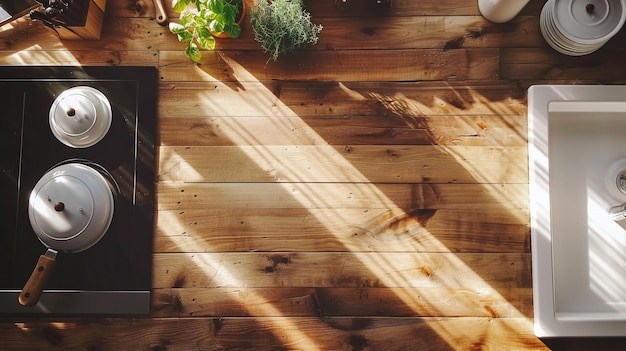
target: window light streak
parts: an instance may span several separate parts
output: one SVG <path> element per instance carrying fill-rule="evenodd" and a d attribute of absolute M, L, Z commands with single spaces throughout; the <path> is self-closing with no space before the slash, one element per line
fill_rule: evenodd
<path fill-rule="evenodd" d="M 218 287 L 246 287 L 246 282 L 240 280 L 232 274 L 225 266 L 219 255 L 215 256 L 219 259 L 213 259 L 207 255 L 198 255 L 190 254 L 190 259 L 205 272 L 209 280 L 203 285 Z M 312 339 L 299 329 L 295 322 L 287 318 L 273 318 L 269 321 L 273 328 L 272 330 L 278 338 L 280 334 L 286 338 L 283 342 L 284 346 L 295 345 L 306 345 L 306 350 L 321 350 Z M 282 312 L 270 303 L 259 304 L 254 307 L 260 315 L 267 316 L 282 316 Z M 181 233 L 185 231 L 185 227 L 177 220 L 173 214 L 161 211 L 158 215 L 168 217 L 164 222 L 173 223 L 174 228 L 172 228 L 167 232 Z M 194 252 L 196 249 L 192 241 L 187 245 L 177 241 L 180 251 L 185 252 Z M 248 298 L 254 301 L 263 301 L 265 298 L 251 289 L 246 291 Z M 232 290 L 228 292 L 229 296 L 232 300 L 239 300 L 237 292 Z"/>
<path fill-rule="evenodd" d="M 35 63 L 38 65 L 81 65 L 80 61 L 69 51 L 61 50 L 44 50 L 38 45 L 34 45 L 6 56 L 2 60 L 2 64 L 7 65 L 31 65 Z"/>
<path fill-rule="evenodd" d="M 624 252 L 626 252 L 626 231 L 616 222 L 612 220 L 609 214 L 610 203 L 593 189 L 588 188 L 587 210 L 589 233 L 588 243 L 589 251 L 589 275 L 590 287 L 600 298 L 608 303 L 613 302 L 619 302 L 625 304 L 620 307 L 614 304 L 614 308 L 619 309 L 622 313 L 626 312 L 626 282 L 623 278 L 626 273 L 626 262 L 624 258 Z"/>
<path fill-rule="evenodd" d="M 8 23 L 0 27 L 0 33 L 5 31 L 12 30 L 14 28 L 15 28 L 12 24 Z"/>
<path fill-rule="evenodd" d="M 160 173 L 159 177 L 161 178 L 163 174 L 167 175 L 172 168 L 180 168 L 184 170 L 187 180 L 191 182 L 195 181 L 200 182 L 204 180 L 203 176 L 196 171 L 184 158 L 174 152 L 173 153 L 171 149 L 161 148 L 159 150 L 159 163 Z"/>
<path fill-rule="evenodd" d="M 364 204 L 366 208 L 372 206 L 387 208 L 396 215 L 407 214 L 357 170 L 330 145 L 323 144 L 318 146 L 312 156 L 319 160 L 318 164 L 323 166 L 308 176 L 318 175 L 318 182 L 336 181 L 337 196 L 353 195 L 356 201 L 373 196 L 377 199 L 376 203 Z M 240 85 L 240 91 L 248 91 L 240 102 L 246 105 L 246 110 L 253 109 L 256 116 L 273 116 L 263 120 L 281 137 L 293 135 L 288 117 L 297 118 L 296 113 L 278 99 L 269 89 L 259 90 L 258 84 L 246 84 L 258 82 L 256 78 L 235 61 L 227 57 L 222 57 L 233 69 Z M 433 267 L 434 273 L 428 280 L 426 287 L 434 287 L 467 290 L 468 285 L 475 294 L 495 296 L 498 303 L 507 304 L 514 317 L 525 318 L 524 328 L 532 331 L 532 322 L 514 307 L 495 289 L 440 242 L 437 246 L 442 252 L 441 257 L 445 257 L 445 262 L 429 262 L 433 265 L 440 264 L 451 267 L 450 271 L 456 271 L 455 275 L 437 275 L 439 267 Z M 235 119 L 226 117 L 219 121 L 228 127 L 222 130 L 234 144 L 242 146 L 241 150 L 246 153 L 251 160 L 258 162 L 259 166 L 267 171 L 267 164 L 281 164 L 281 154 L 263 146 L 253 130 Z M 379 279 L 382 286 L 395 287 L 407 286 L 407 282 L 416 282 L 415 272 L 412 268 L 416 262 L 389 261 L 390 254 L 369 253 L 361 255 L 357 254 L 349 256 L 362 259 L 362 263 Z M 281 184 L 287 194 L 297 192 L 296 198 L 304 208 L 332 208 L 333 204 L 316 195 L 316 184 L 309 179 L 295 188 L 293 183 L 302 180 L 301 175 L 292 171 L 286 164 L 281 170 L 287 179 L 293 179 L 293 182 Z M 466 337 L 461 330 L 448 330 L 440 323 L 433 323 L 430 327 L 454 348 L 462 346 Z M 311 212 L 318 222 L 327 224 L 329 232 L 350 219 L 340 215 L 328 215 L 328 212 Z M 305 333 L 298 330 L 297 326 L 278 324 L 291 322 L 280 320 L 275 326 L 278 330 L 285 328 L 292 331 L 291 342 L 315 345 Z M 234 113 L 228 106 L 222 107 L 206 94 L 200 93 L 198 97 L 203 102 L 202 106 L 209 104 L 216 110 L 210 114 L 228 116 Z M 397 296 L 409 306 L 420 306 L 429 305 L 428 301 L 420 301 L 405 289 L 393 289 Z M 217 279 L 245 286 L 245 282 L 240 282 L 225 267 L 221 267 L 219 276 L 215 273 L 212 279 Z M 417 242 L 407 243 L 407 252 L 414 252 L 413 260 L 425 260 Z M 403 98 L 401 107 L 420 114 L 420 103 Z M 511 194 L 491 193 L 504 204 L 515 198 L 521 197 L 526 198 L 526 194 Z M 417 228 L 421 236 L 430 236 L 429 241 L 438 242 L 425 228 Z M 286 148 L 298 147 L 302 140 L 294 137 Z M 311 128 L 307 133 L 317 140 L 324 140 Z M 473 174 L 480 180 L 481 176 L 479 169 L 472 169 Z M 206 261 L 207 267 L 215 267 L 219 262 Z M 271 306 L 267 305 L 268 313 L 280 313 Z M 415 283 L 409 283 L 424 287 L 423 279 Z M 370 196 L 358 196 L 361 191 L 367 192 Z M 397 113 L 401 113 L 397 106 L 390 106 Z M 345 202 L 347 198 L 340 198 L 337 203 Z M 350 93 L 351 98 L 358 98 L 354 93 Z M 190 248 L 180 247 L 184 252 Z M 253 89 L 258 90 L 254 93 L 248 93 Z M 416 308 L 415 313 L 419 314 L 420 310 Z M 508 323 L 505 317 L 502 322 Z M 347 91 L 343 84 L 341 88 Z M 344 183 L 348 178 L 350 183 Z"/>

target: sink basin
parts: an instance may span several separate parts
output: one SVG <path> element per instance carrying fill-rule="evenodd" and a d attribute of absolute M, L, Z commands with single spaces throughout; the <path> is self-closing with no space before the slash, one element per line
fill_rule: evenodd
<path fill-rule="evenodd" d="M 610 209 L 626 202 L 626 196 L 617 185 L 620 172 L 626 168 L 626 86 L 539 85 L 528 88 L 529 166 L 534 312 L 534 333 L 540 337 L 595 336 L 626 336 L 626 220 L 614 221 L 610 214 Z"/>

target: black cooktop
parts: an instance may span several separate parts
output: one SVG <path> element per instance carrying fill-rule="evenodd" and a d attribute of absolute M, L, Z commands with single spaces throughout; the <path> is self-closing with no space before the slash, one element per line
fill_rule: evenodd
<path fill-rule="evenodd" d="M 90 315 L 149 314 L 152 267 L 152 242 L 154 219 L 157 70 L 153 67 L 66 67 L 0 66 L 0 93 L 2 97 L 3 125 L 0 129 L 0 209 L 0 224 L 3 229 L 0 235 L 0 314 Z M 31 273 L 38 259 L 46 250 L 31 227 L 28 215 L 28 198 L 37 181 L 50 169 L 63 162 L 81 162 L 99 165 L 111 174 L 118 186 L 112 223 L 103 238 L 93 247 L 78 253 L 58 253 L 56 267 L 45 286 L 40 302 L 31 308 L 18 305 L 17 297 Z M 89 86 L 102 92 L 110 102 L 112 109 L 112 121 L 110 129 L 102 140 L 90 147 L 76 148 L 64 145 L 53 135 L 48 122 L 50 109 L 56 97 L 64 91 L 74 86 Z"/>

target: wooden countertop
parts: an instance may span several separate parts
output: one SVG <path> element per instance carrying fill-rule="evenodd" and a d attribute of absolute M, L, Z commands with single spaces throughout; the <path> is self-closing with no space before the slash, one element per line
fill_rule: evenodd
<path fill-rule="evenodd" d="M 217 51 L 205 52 L 199 65 L 183 57 L 183 47 L 167 29 L 156 24 L 152 0 L 108 0 L 101 41 L 60 41 L 50 30 L 24 19 L 0 27 L 0 65 L 146 65 L 159 67 L 159 155 L 153 286 L 153 313 L 146 319 L 0 319 L 0 349 L 150 350 L 543 350 L 547 347 L 533 335 L 528 186 L 526 88 L 534 83 L 617 84 L 626 81 L 623 32 L 594 54 L 577 58 L 560 55 L 545 45 L 538 25 L 543 0 L 531 2 L 514 21 L 497 26 L 481 18 L 475 2 L 463 0 L 397 1 L 388 16 L 374 17 L 362 11 L 339 13 L 331 0 L 306 2 L 315 22 L 324 25 L 318 44 L 271 63 L 260 50 L 246 21 L 241 39 L 219 39 Z M 588 349 L 592 343 L 576 340 L 545 341 L 555 349 Z M 623 339 L 601 341 L 604 349 L 623 345 Z"/>

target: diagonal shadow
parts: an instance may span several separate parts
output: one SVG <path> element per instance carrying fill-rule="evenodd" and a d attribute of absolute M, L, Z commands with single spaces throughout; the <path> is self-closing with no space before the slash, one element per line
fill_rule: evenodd
<path fill-rule="evenodd" d="M 362 237 L 372 236 L 372 232 L 381 237 L 389 237 L 393 243 L 395 235 L 401 237 L 404 249 L 391 249 L 399 252 L 393 256 L 402 261 L 405 256 L 409 267 L 404 268 L 394 260 L 390 262 L 384 251 L 378 252 L 370 246 L 369 250 L 359 249 L 355 250 L 343 244 L 343 248 L 337 245 L 335 237 L 335 251 L 351 253 L 360 252 L 364 254 L 339 254 L 334 256 L 341 258 L 341 267 L 338 272 L 338 278 L 331 281 L 289 279 L 287 275 L 282 275 L 280 279 L 286 279 L 288 286 L 316 287 L 317 292 L 316 303 L 322 304 L 318 308 L 323 316 L 328 307 L 333 304 L 333 287 L 343 287 L 358 288 L 360 292 L 386 288 L 390 288 L 396 296 L 393 303 L 409 308 L 422 305 L 421 310 L 413 311 L 413 315 L 447 315 L 438 310 L 436 301 L 416 302 L 416 297 L 411 294 L 421 290 L 423 296 L 427 296 L 430 288 L 447 288 L 455 291 L 480 287 L 500 296 L 501 301 L 506 306 L 507 300 L 501 296 L 497 289 L 514 289 L 529 290 L 529 276 L 519 282 L 515 271 L 496 278 L 488 277 L 492 272 L 484 268 L 489 265 L 470 258 L 471 254 L 451 254 L 449 249 L 436 238 L 431 238 L 430 247 L 425 248 L 415 244 L 421 236 L 429 236 L 429 221 L 433 221 L 439 210 L 437 203 L 411 204 L 411 199 L 425 196 L 415 192 L 407 197 L 406 193 L 410 193 L 414 183 L 390 182 L 372 183 L 358 168 L 358 163 L 337 155 L 337 150 L 326 142 L 323 137 L 308 125 L 298 124 L 298 128 L 293 128 L 296 121 L 300 121 L 301 117 L 294 112 L 299 108 L 296 104 L 293 108 L 274 92 L 279 91 L 281 96 L 287 91 L 284 86 L 270 85 L 260 89 L 252 76 L 240 81 L 246 87 L 245 92 L 255 92 L 256 96 L 246 94 L 236 99 L 256 110 L 250 115 L 244 115 L 227 107 L 220 107 L 213 103 L 210 93 L 202 93 L 194 98 L 208 102 L 202 106 L 210 106 L 214 111 L 200 111 L 215 116 L 243 116 L 241 117 L 215 118 L 208 122 L 192 121 L 191 126 L 186 135 L 198 134 L 210 138 L 206 140 L 207 145 L 222 145 L 229 152 L 241 153 L 229 159 L 237 161 L 237 173 L 243 173 L 243 178 L 233 173 L 219 174 L 214 177 L 204 164 L 212 164 L 207 159 L 207 152 L 201 151 L 202 159 L 197 159 L 193 156 L 196 146 L 181 148 L 165 146 L 175 141 L 163 137 L 162 169 L 167 170 L 160 175 L 162 181 L 176 180 L 189 181 L 184 192 L 190 194 L 182 196 L 183 202 L 188 201 L 211 206 L 218 204 L 206 199 L 194 201 L 201 187 L 192 187 L 190 183 L 209 184 L 210 189 L 223 189 L 221 182 L 232 178 L 240 182 L 229 188 L 229 194 L 211 192 L 219 199 L 228 199 L 227 203 L 238 203 L 250 206 L 257 211 L 272 210 L 281 206 L 291 209 L 295 207 L 303 208 L 310 212 L 305 218 L 315 226 L 324 227 L 334 236 L 344 236 L 333 229 L 338 223 L 349 223 L 349 216 L 335 214 L 342 208 L 355 206 L 338 197 L 353 195 L 360 200 L 358 209 L 381 206 L 387 221 L 381 223 L 380 219 L 373 218 L 371 223 L 359 223 L 353 227 L 360 228 Z M 318 248 L 310 240 L 308 246 L 296 241 L 291 242 L 287 241 L 278 251 L 298 251 L 298 254 L 287 254 L 275 264 L 266 267 L 263 272 L 275 274 L 283 270 L 289 274 L 289 266 L 301 260 L 300 264 L 309 263 L 326 268 L 326 259 L 306 254 L 306 247 L 311 247 L 310 251 L 315 252 Z M 303 140 L 316 140 L 315 148 L 307 148 L 306 152 L 312 152 L 311 159 L 319 161 L 314 163 L 316 170 L 307 174 L 305 169 L 291 163 L 282 165 L 285 149 L 296 148 L 305 148 L 310 145 L 300 145 Z M 276 200 L 265 198 L 260 202 L 249 198 L 250 190 L 258 187 L 255 182 L 250 188 L 250 183 L 259 181 L 272 184 L 272 189 L 283 188 L 283 192 L 275 194 Z M 218 243 L 205 233 L 202 238 L 189 241 L 189 247 L 182 250 L 203 248 L 207 251 L 222 251 L 214 249 L 213 242 Z M 452 347 L 458 342 L 456 333 L 441 326 L 431 328 Z M 272 251 L 278 249 L 271 246 L 280 240 L 262 248 L 250 245 L 232 247 L 228 250 L 243 251 L 251 250 Z M 255 123 L 266 123 L 265 128 L 271 130 L 272 142 L 266 142 L 266 135 L 256 132 Z M 490 306 L 481 312 L 469 312 L 473 316 L 481 315 L 487 318 L 499 317 L 498 313 Z M 517 249 L 524 256 L 528 256 L 528 231 L 524 228 L 522 243 Z M 204 279 L 199 285 L 204 286 L 211 285 L 220 276 L 219 269 L 215 268 L 205 275 L 210 276 L 208 284 Z M 351 268 L 346 257 L 359 262 L 359 274 L 355 277 L 348 274 Z M 441 276 L 435 271 L 445 265 L 450 265 L 448 272 L 456 272 L 460 277 Z M 493 203 L 495 207 L 501 205 L 501 201 L 488 193 L 479 202 Z M 412 123 L 426 126 L 426 137 L 429 132 L 425 121 L 419 116 L 411 116 Z M 496 250 L 494 255 L 487 255 L 490 261 L 497 257 L 505 262 L 510 259 Z M 471 172 L 459 172 L 459 177 L 470 181 L 473 176 Z M 241 281 L 254 285 L 260 283 L 251 283 L 248 273 L 242 273 Z M 437 261 L 429 265 L 419 261 L 422 256 Z M 509 315 L 523 316 L 518 309 L 510 307 Z M 511 265 L 528 264 L 528 259 L 519 261 L 519 255 Z M 182 229 L 177 232 L 192 236 L 196 234 Z M 377 105 L 381 100 L 371 95 L 366 100 L 374 100 Z M 339 190 L 331 192 L 323 189 L 329 185 Z M 456 164 L 454 157 L 447 156 L 448 163 Z M 293 131 L 299 128 L 307 131 L 294 135 Z M 404 218 L 411 219 L 400 225 L 395 225 Z M 304 268 L 300 267 L 301 272 L 305 275 L 310 272 Z M 411 272 L 409 276 L 403 275 L 403 268 Z M 276 111 L 293 111 L 286 114 L 277 114 Z M 315 180 L 316 173 L 323 174 L 322 178 Z M 194 138 L 187 138 L 187 146 L 191 140 L 202 140 Z M 248 217 L 243 217 L 242 225 L 247 223 Z M 262 118 L 262 122 L 254 122 L 254 118 Z M 371 224 L 376 222 L 382 228 L 377 228 Z M 301 140 L 302 133 L 310 137 Z M 422 235 L 405 234 L 414 231 Z M 363 266 L 367 267 L 368 273 L 363 273 Z M 465 206 L 460 212 L 467 211 L 469 206 Z M 330 208 L 330 212 L 317 210 Z M 323 237 L 325 242 L 333 237 Z M 378 243 L 385 241 L 374 237 Z M 210 147 L 217 152 L 221 148 Z M 523 227 L 527 217 L 519 225 Z M 168 238 L 180 242 L 180 238 Z M 325 195 L 328 193 L 338 193 L 338 195 Z M 530 272 L 528 266 L 522 271 Z M 228 215 L 227 211 L 222 211 L 222 215 Z M 192 196 L 189 191 L 190 187 L 194 192 Z M 301 225 L 300 230 L 309 227 Z M 364 264 L 369 260 L 373 265 Z M 214 188 L 212 182 L 219 183 Z M 192 277 L 200 279 L 199 274 Z M 202 145 L 196 147 L 202 151 Z M 231 235 L 237 235 L 237 229 Z M 228 275 L 222 279 L 228 281 Z M 335 84 L 333 90 L 340 85 Z M 340 100 L 347 97 L 341 95 Z M 361 145 L 355 145 L 355 150 Z M 313 223 L 310 217 L 315 217 Z M 326 291 L 319 290 L 328 287 Z M 294 171 L 292 166 L 299 169 Z M 165 212 L 159 211 L 160 216 Z M 397 111 L 391 115 L 398 115 Z M 276 143 L 280 147 L 273 147 Z M 269 173 L 271 179 L 266 178 Z M 179 277 L 173 281 L 180 281 Z M 424 285 L 424 281 L 431 282 Z M 335 307 L 334 311 L 341 311 Z M 236 71 L 243 67 L 237 67 Z M 231 146 L 237 146 L 234 150 Z"/>

